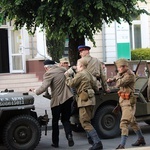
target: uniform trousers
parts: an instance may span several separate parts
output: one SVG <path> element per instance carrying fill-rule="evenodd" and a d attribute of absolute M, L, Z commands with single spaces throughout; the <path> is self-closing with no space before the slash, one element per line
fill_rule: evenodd
<path fill-rule="evenodd" d="M 71 104 L 73 100 L 73 98 L 68 99 L 65 103 L 64 101 L 64 103 L 59 105 L 60 106 L 56 106 L 51 108 L 52 116 L 52 140 L 53 144 L 54 144 L 58 145 L 59 141 L 59 126 L 58 123 L 60 118 L 62 123 L 63 124 L 66 136 L 66 138 L 68 134 L 72 135 L 72 132 L 70 124 L 71 107 Z"/>
<path fill-rule="evenodd" d="M 135 113 L 135 104 L 134 106 L 128 105 L 126 106 L 121 106 L 122 114 L 120 125 L 121 130 L 121 134 L 124 135 L 128 136 L 129 132 L 129 124 L 131 128 L 136 132 L 137 130 L 141 130 L 140 129 L 136 121 L 136 119 L 134 115 Z"/>
<path fill-rule="evenodd" d="M 79 116 L 80 122 L 84 130 L 88 132 L 93 130 L 94 129 L 92 125 L 91 126 L 91 121 L 93 114 L 93 110 L 94 106 L 90 106 L 92 105 L 89 106 L 79 107 Z"/>

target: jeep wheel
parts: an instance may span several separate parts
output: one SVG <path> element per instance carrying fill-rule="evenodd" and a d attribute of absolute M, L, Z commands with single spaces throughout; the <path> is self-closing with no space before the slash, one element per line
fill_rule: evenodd
<path fill-rule="evenodd" d="M 80 123 L 78 124 L 71 124 L 72 131 L 77 132 L 83 132 L 84 130 L 81 125 Z"/>
<path fill-rule="evenodd" d="M 150 125 L 150 120 L 146 120 L 145 123 L 149 125 Z"/>
<path fill-rule="evenodd" d="M 3 136 L 3 140 L 6 147 L 10 150 L 33 150 L 38 144 L 40 140 L 41 136 L 41 129 L 39 124 L 37 120 L 31 116 L 27 115 L 22 115 L 15 117 L 10 120 L 7 124 L 4 129 Z"/>
<path fill-rule="evenodd" d="M 92 121 L 95 128 L 101 138 L 112 138 L 118 136 L 120 133 L 120 127 L 119 129 L 120 123 L 121 114 L 120 112 L 116 115 L 112 113 L 112 111 L 114 108 L 114 106 L 107 106 L 100 108 L 96 113 L 94 119 L 93 117 L 93 121 Z"/>

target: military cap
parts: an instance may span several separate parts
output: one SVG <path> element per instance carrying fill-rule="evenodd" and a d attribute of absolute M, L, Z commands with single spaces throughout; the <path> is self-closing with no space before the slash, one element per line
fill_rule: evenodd
<path fill-rule="evenodd" d="M 124 66 L 128 66 L 128 60 L 121 58 L 122 59 L 118 59 L 115 63 L 116 63 L 117 67 Z"/>
<path fill-rule="evenodd" d="M 44 61 L 44 66 L 47 65 L 52 65 L 56 64 L 56 62 L 52 60 L 50 60 L 48 59 Z"/>
<path fill-rule="evenodd" d="M 80 62 L 83 66 L 87 67 L 88 63 L 87 61 L 84 57 L 79 59 L 78 58 L 78 62 Z"/>
<path fill-rule="evenodd" d="M 69 59 L 66 57 L 64 57 L 58 60 L 61 62 L 68 62 L 69 64 Z"/>
<path fill-rule="evenodd" d="M 81 51 L 86 50 L 90 50 L 91 48 L 91 47 L 83 45 L 79 45 L 81 46 L 78 46 L 78 50 Z"/>

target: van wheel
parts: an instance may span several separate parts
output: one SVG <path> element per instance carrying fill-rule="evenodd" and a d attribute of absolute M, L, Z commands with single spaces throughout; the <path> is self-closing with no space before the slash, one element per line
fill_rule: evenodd
<path fill-rule="evenodd" d="M 105 106 L 101 108 L 99 108 L 99 109 L 96 113 L 92 121 L 93 125 L 98 133 L 98 134 L 100 137 L 101 138 L 113 138 L 119 135 L 120 133 L 120 127 L 119 129 L 120 124 L 121 112 L 117 112 L 119 113 L 116 115 L 112 113 L 112 112 L 114 108 L 114 106 Z"/>
<path fill-rule="evenodd" d="M 5 145 L 8 149 L 9 150 L 33 150 L 38 144 L 40 140 L 41 136 L 41 129 L 39 124 L 37 120 L 31 116 L 27 115 L 21 115 L 13 118 L 9 121 L 8 122 L 5 127 L 3 133 L 3 141 Z"/>

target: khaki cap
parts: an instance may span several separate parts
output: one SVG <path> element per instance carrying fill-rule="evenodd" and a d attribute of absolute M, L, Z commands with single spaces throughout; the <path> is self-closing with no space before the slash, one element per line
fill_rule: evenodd
<path fill-rule="evenodd" d="M 119 59 L 115 62 L 117 66 L 117 67 L 124 66 L 128 66 L 128 60 L 121 58 L 123 59 Z"/>
<path fill-rule="evenodd" d="M 68 62 L 69 64 L 69 59 L 66 57 L 64 57 L 58 60 L 61 62 Z"/>
<path fill-rule="evenodd" d="M 87 67 L 88 63 L 86 59 L 84 57 L 77 60 L 84 66 Z"/>

